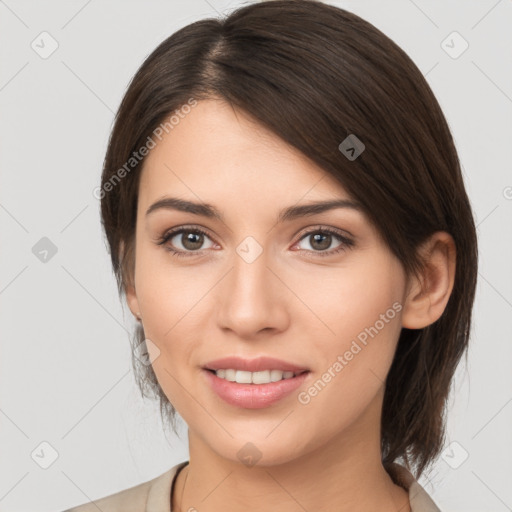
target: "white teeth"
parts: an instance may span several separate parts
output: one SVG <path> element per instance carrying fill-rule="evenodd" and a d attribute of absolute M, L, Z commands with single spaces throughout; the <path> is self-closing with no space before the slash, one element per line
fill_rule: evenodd
<path fill-rule="evenodd" d="M 257 372 L 253 372 L 231 369 L 220 369 L 215 371 L 217 377 L 233 382 L 249 384 L 251 383 L 256 384 L 264 384 L 278 381 L 284 379 L 288 379 L 294 377 L 295 373 L 291 371 L 271 370 L 266 370 Z"/>

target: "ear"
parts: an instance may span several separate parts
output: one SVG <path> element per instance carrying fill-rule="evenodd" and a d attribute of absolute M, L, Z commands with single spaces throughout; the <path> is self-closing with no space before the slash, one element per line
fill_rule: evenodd
<path fill-rule="evenodd" d="M 128 306 L 130 310 L 135 317 L 140 323 L 141 320 L 140 309 L 136 293 L 135 286 L 131 284 L 125 284 L 125 293 Z M 122 256 L 124 252 L 124 241 L 120 241 L 120 248 L 119 252 L 120 254 L 120 260 L 122 260 Z"/>
<path fill-rule="evenodd" d="M 141 320 L 140 310 L 138 300 L 136 294 L 135 287 L 131 285 L 127 285 L 125 289 L 126 299 L 130 310 L 139 323 Z"/>
<path fill-rule="evenodd" d="M 402 326 L 411 329 L 421 329 L 437 321 L 444 311 L 453 288 L 456 266 L 456 248 L 452 236 L 446 232 L 441 231 L 433 234 L 419 248 L 420 256 L 425 263 L 420 276 L 410 276 L 407 294 L 402 315 Z"/>

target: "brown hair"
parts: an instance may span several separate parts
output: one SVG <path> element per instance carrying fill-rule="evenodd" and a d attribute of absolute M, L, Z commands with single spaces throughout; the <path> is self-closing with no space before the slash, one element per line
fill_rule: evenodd
<path fill-rule="evenodd" d="M 312 0 L 277 0 L 243 6 L 222 19 L 205 19 L 189 24 L 166 39 L 149 55 L 131 81 L 117 113 L 106 154 L 102 177 L 101 214 L 121 297 L 133 277 L 135 233 L 139 178 L 144 159 L 134 163 L 128 175 L 113 181 L 134 152 L 143 146 L 159 124 L 193 97 L 196 101 L 219 97 L 247 113 L 331 174 L 365 208 L 365 212 L 409 274 L 421 270 L 417 247 L 436 230 L 451 233 L 457 246 L 455 283 L 445 311 L 437 321 L 423 329 L 413 330 L 403 328 L 387 379 L 381 423 L 382 459 L 385 466 L 400 458 L 418 477 L 442 449 L 445 432 L 445 409 L 452 376 L 468 344 L 477 272 L 477 247 L 475 227 L 453 139 L 438 102 L 420 71 L 402 49 L 371 24 L 348 11 Z M 142 395 L 159 397 L 162 419 L 175 426 L 175 410 L 159 386 L 151 366 L 144 366 L 133 357 L 133 364 Z M 355 134 L 365 145 L 364 153 L 350 162 L 337 147 L 349 134 Z M 145 339 L 140 325 L 135 332 L 134 346 Z"/>

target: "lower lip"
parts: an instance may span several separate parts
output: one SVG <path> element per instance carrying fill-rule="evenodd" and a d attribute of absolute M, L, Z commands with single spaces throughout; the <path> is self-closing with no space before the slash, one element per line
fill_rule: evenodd
<path fill-rule="evenodd" d="M 203 370 L 212 388 L 217 394 L 221 398 L 226 402 L 231 405 L 249 409 L 259 409 L 269 406 L 290 394 L 302 385 L 310 372 L 305 372 L 295 377 L 266 384 L 242 384 L 217 377 L 215 373 L 205 369 Z"/>

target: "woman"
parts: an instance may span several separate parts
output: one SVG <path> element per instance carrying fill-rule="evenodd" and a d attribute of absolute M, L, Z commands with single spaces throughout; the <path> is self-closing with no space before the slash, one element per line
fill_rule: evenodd
<path fill-rule="evenodd" d="M 308 510 L 422 512 L 440 510 L 416 480 L 435 458 L 443 445 L 445 404 L 453 374 L 468 342 L 477 271 L 476 231 L 452 137 L 438 103 L 420 71 L 400 48 L 368 22 L 344 10 L 311 0 L 279 0 L 240 8 L 223 20 L 209 19 L 190 24 L 169 37 L 144 62 L 124 95 L 109 142 L 100 191 L 102 219 L 121 296 L 139 322 L 133 343 L 135 367 L 142 393 L 159 397 L 163 419 L 175 429 L 176 410 L 188 425 L 190 457 L 153 480 L 71 510 L 133 511 Z"/>

